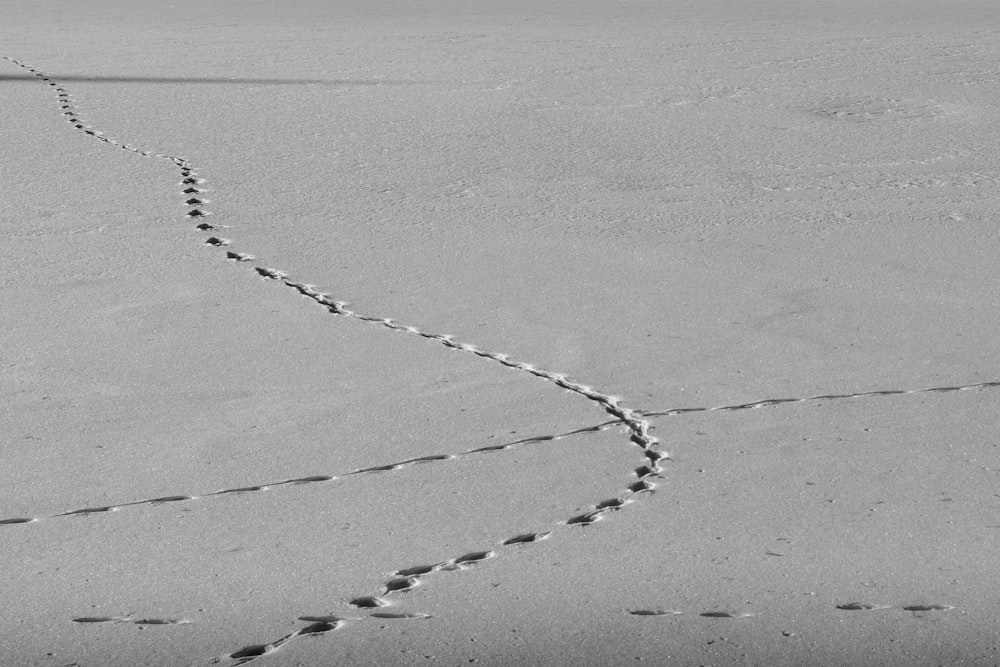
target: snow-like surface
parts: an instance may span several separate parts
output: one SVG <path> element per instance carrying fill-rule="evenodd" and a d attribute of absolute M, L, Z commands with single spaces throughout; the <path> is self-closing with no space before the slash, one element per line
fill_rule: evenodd
<path fill-rule="evenodd" d="M 0 525 L 6 604 L 0 617 L 6 662 L 21 665 L 239 664 L 229 653 L 286 638 L 326 615 L 353 619 L 334 631 L 296 637 L 256 661 L 262 664 L 625 664 L 640 659 L 663 664 L 992 664 L 997 661 L 998 477 L 996 358 L 1000 358 L 997 219 L 1000 182 L 997 7 L 987 2 L 284 2 L 35 2 L 2 7 L 1 52 L 52 80 L 0 60 L 0 187 L 3 466 L 0 470 L 0 518 L 37 521 Z M 454 571 L 442 567 L 374 613 L 430 614 L 430 619 L 380 619 L 348 603 L 357 596 L 379 596 L 395 571 L 486 551 L 492 556 Z M 450 334 L 473 351 L 331 312 L 253 267 L 278 268 L 365 318 L 387 318 L 427 335 Z M 173 158 L 194 170 L 213 232 L 195 230 Z M 646 424 L 673 458 L 645 480 L 656 493 L 636 493 Z M 601 430 L 611 395 L 640 414 Z M 564 525 L 617 498 L 630 501 L 591 525 Z M 663 413 L 815 396 L 743 409 Z M 432 456 L 451 456 L 383 471 L 351 472 Z M 534 544 L 502 545 L 511 537 L 552 532 Z M 475 351 L 542 368 L 535 375 Z M 250 262 L 226 261 L 226 251 L 253 255 Z M 884 609 L 839 610 L 854 601 Z M 101 506 L 115 511 L 59 516 Z"/>

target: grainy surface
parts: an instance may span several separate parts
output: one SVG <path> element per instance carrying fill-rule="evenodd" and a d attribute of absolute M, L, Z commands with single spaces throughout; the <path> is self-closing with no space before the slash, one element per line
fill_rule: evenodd
<path fill-rule="evenodd" d="M 1 2 L 0 220 L 3 465 L 0 475 L 5 660 L 20 665 L 633 664 L 1000 664 L 995 624 L 1000 527 L 998 341 L 998 9 L 986 2 L 647 2 L 131 2 Z"/>

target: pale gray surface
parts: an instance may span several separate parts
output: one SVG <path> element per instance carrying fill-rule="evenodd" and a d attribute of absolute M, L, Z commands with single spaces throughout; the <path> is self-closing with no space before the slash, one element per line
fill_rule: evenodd
<path fill-rule="evenodd" d="M 351 470 L 588 427 L 608 418 L 596 405 L 536 378 L 381 327 L 335 316 L 204 245 L 179 200 L 176 166 L 97 141 L 65 123 L 51 88 L 0 60 L 3 206 L 0 210 L 4 453 L 0 518 L 39 517 L 38 524 L 1 526 L 10 601 L 0 618 L 9 662 L 28 665 L 202 664 L 243 646 L 273 641 L 303 626 L 300 615 L 368 616 L 344 603 L 354 595 L 375 595 L 394 569 L 449 560 L 525 531 L 555 531 L 539 544 L 505 548 L 467 571 L 434 573 L 391 609 L 432 614 L 429 620 L 354 621 L 332 634 L 296 639 L 258 664 L 624 664 L 642 660 L 687 664 L 996 664 L 997 480 L 996 389 L 828 400 L 653 418 L 656 432 L 675 458 L 657 492 L 585 529 L 557 524 L 621 493 L 642 457 L 621 428 L 342 480 L 229 496 L 203 497 L 218 490 Z M 41 2 L 3 6 L 2 53 L 42 70 L 64 85 L 87 124 L 130 146 L 187 158 L 207 181 L 208 208 L 233 247 L 351 303 L 352 307 L 563 373 L 647 412 L 886 389 L 910 390 L 998 381 L 997 238 L 997 11 L 992 3 L 927 2 L 692 3 L 287 3 Z M 176 495 L 199 498 L 84 517 L 51 517 L 60 512 Z M 186 619 L 185 625 L 75 624 L 85 616 Z M 874 611 L 837 611 L 848 601 L 892 606 Z M 910 613 L 913 603 L 955 606 L 950 611 Z M 702 618 L 713 609 L 754 615 L 735 619 Z M 676 616 L 629 616 L 639 609 L 676 610 Z"/>

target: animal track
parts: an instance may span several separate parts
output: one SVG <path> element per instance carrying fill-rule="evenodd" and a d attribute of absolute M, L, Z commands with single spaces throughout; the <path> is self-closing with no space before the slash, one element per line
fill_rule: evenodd
<path fill-rule="evenodd" d="M 709 618 L 728 618 L 730 619 L 745 618 L 753 616 L 753 614 L 746 612 L 715 611 L 714 611 L 709 611 L 698 614 L 702 617 Z"/>
<path fill-rule="evenodd" d="M 683 414 L 699 412 L 734 411 L 752 409 L 778 404 L 820 401 L 830 401 L 869 397 L 911 395 L 925 393 L 942 393 L 980 389 L 1000 388 L 1000 381 L 989 381 L 964 385 L 901 390 L 881 390 L 841 394 L 831 394 L 792 398 L 779 398 L 765 399 L 748 403 L 733 405 L 723 405 L 711 407 L 696 407 L 668 409 L 659 411 L 647 411 L 641 413 L 647 417 L 673 416 Z"/>
<path fill-rule="evenodd" d="M 321 620 L 313 621 L 308 625 L 282 637 L 276 641 L 265 644 L 255 644 L 246 646 L 236 651 L 212 660 L 212 664 L 217 664 L 228 660 L 233 665 L 242 665 L 271 654 L 290 642 L 302 637 L 322 635 L 336 630 L 343 626 L 345 619 L 329 617 L 333 620 Z"/>
<path fill-rule="evenodd" d="M 836 605 L 837 610 L 854 611 L 869 611 L 891 609 L 894 605 L 886 604 L 877 604 L 857 602 Z M 911 612 L 945 611 L 954 609 L 954 606 L 937 604 L 917 604 L 899 607 L 903 610 Z"/>
<path fill-rule="evenodd" d="M 881 391 L 796 398 L 770 398 L 751 403 L 705 408 L 683 408 L 645 413 L 625 407 L 621 399 L 572 380 L 561 374 L 459 341 L 450 336 L 400 324 L 391 319 L 360 313 L 312 286 L 292 279 L 286 272 L 256 264 L 254 255 L 229 249 L 233 241 L 213 235 L 204 239 L 203 244 L 224 249 L 224 259 L 248 264 L 260 278 L 274 282 L 314 302 L 333 315 L 351 318 L 406 335 L 414 336 L 531 375 L 590 401 L 614 419 L 559 435 L 533 437 L 505 444 L 481 447 L 458 454 L 431 455 L 356 470 L 340 475 L 317 475 L 264 484 L 225 489 L 202 495 L 171 495 L 113 505 L 72 510 L 47 517 L 93 516 L 117 511 L 123 507 L 184 502 L 231 494 L 264 492 L 282 486 L 325 483 L 354 476 L 394 472 L 410 466 L 442 462 L 469 456 L 508 450 L 519 445 L 541 443 L 621 425 L 628 431 L 628 441 L 640 449 L 645 463 L 634 469 L 634 480 L 615 496 L 561 522 L 565 526 L 587 527 L 657 488 L 653 480 L 663 475 L 663 462 L 671 457 L 661 449 L 647 418 L 697 412 L 752 409 L 785 403 L 999 387 L 1000 382 L 902 391 Z M 206 208 L 209 200 L 199 196 L 206 191 L 206 181 L 186 158 L 147 151 L 104 135 L 79 117 L 66 90 L 44 74 L 10 57 L 4 59 L 32 73 L 55 90 L 61 112 L 72 127 L 109 145 L 144 156 L 165 160 L 179 168 L 181 201 L 186 208 L 184 218 L 200 220 L 194 230 L 211 233 L 220 227 L 203 220 L 214 213 Z M 360 610 L 387 607 L 386 597 L 411 591 L 422 583 L 421 578 L 443 572 L 461 571 L 497 555 L 494 550 L 470 552 L 435 565 L 422 565 L 398 570 L 385 582 L 382 597 L 356 597 L 349 603 Z M 834 102 L 812 112 L 823 117 L 863 121 L 934 116 L 923 107 L 899 107 L 893 99 Z M 305 626 L 272 642 L 249 645 L 212 661 L 242 665 L 265 656 L 300 637 L 324 635 L 341 627 L 347 619 L 330 616 L 301 616 Z M 81 617 L 72 620 L 78 623 L 128 622 L 143 625 L 167 625 L 187 622 L 168 619 L 134 619 L 114 617 Z M 520 534 L 500 541 L 501 546 L 522 546 L 546 539 L 550 532 Z M 369 617 L 385 619 L 430 618 L 425 614 L 397 612 L 373 612 Z M 742 618 L 751 614 L 709 610 L 699 615 L 711 618 Z M 666 616 L 681 612 L 637 609 L 628 613 L 638 616 Z M 38 522 L 39 517 L 0 519 L 0 526 Z M 902 609 L 917 612 L 951 609 L 942 605 L 913 605 Z M 846 610 L 879 608 L 851 602 L 837 607 Z"/>
<path fill-rule="evenodd" d="M 520 535 L 507 539 L 502 542 L 502 545 L 506 546 L 518 544 L 530 544 L 546 538 L 550 535 L 549 531 L 544 533 L 532 533 Z"/>
<path fill-rule="evenodd" d="M 350 604 L 355 607 L 364 609 L 367 608 L 375 608 L 384 607 L 390 605 L 387 601 L 381 598 L 367 596 L 369 597 L 361 597 L 351 600 Z"/>
<path fill-rule="evenodd" d="M 955 606 L 935 604 L 929 605 L 911 605 L 902 607 L 903 611 L 917 612 L 940 611 L 946 611 L 954 609 Z"/>
<path fill-rule="evenodd" d="M 851 611 L 867 611 L 883 609 L 887 609 L 891 607 L 891 605 L 882 605 L 857 602 L 850 602 L 852 603 L 841 604 L 836 606 L 837 609 Z"/>
<path fill-rule="evenodd" d="M 173 619 L 151 618 L 132 619 L 127 617 L 78 617 L 71 619 L 72 622 L 84 624 L 113 623 L 129 623 L 142 626 L 163 625 L 183 625 L 192 623 L 192 621 L 185 619 Z"/>

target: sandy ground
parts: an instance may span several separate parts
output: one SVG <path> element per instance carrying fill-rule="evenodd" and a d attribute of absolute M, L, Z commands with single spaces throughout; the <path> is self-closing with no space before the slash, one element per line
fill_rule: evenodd
<path fill-rule="evenodd" d="M 1000 11 L 990 2 L 358 2 L 76 2 L 1 2 L 0 221 L 3 460 L 0 475 L 3 665 L 634 664 L 999 665 L 1000 553 L 999 336 L 997 243 Z"/>

